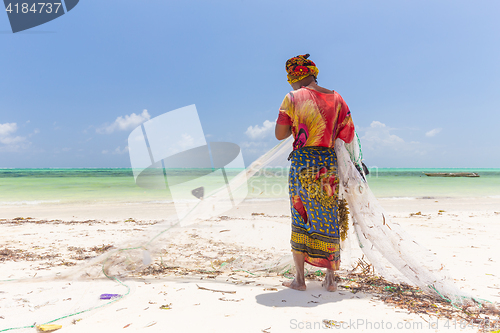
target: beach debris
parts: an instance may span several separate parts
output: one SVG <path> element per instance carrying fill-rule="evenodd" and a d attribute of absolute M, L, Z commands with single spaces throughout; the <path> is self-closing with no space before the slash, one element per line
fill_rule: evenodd
<path fill-rule="evenodd" d="M 0 262 L 7 261 L 27 261 L 48 260 L 53 259 L 60 256 L 59 254 L 50 254 L 46 252 L 41 255 L 24 250 L 20 249 L 13 249 L 5 248 L 0 250 Z"/>
<path fill-rule="evenodd" d="M 176 266 L 168 266 L 163 264 L 153 263 L 145 268 L 141 271 L 135 273 L 135 275 L 142 276 L 155 275 L 172 274 L 181 276 L 190 275 L 205 274 L 211 275 L 208 277 L 219 275 L 223 273 L 218 270 L 210 270 L 198 268 L 194 269 Z M 210 261 L 210 263 L 213 268 L 213 265 Z"/>
<path fill-rule="evenodd" d="M 42 325 L 37 325 L 36 327 L 38 331 L 45 332 L 52 332 L 58 330 L 62 328 L 62 325 L 50 324 L 46 324 Z"/>
<path fill-rule="evenodd" d="M 244 299 L 228 299 L 224 297 L 218 299 L 222 301 L 226 301 L 239 302 L 243 300 Z"/>
<path fill-rule="evenodd" d="M 337 328 L 339 324 L 345 323 L 342 321 L 329 320 L 325 319 L 324 321 L 323 319 L 323 324 L 324 324 L 326 328 Z"/>
<path fill-rule="evenodd" d="M 485 308 L 493 313 L 497 315 L 500 315 L 500 308 L 498 307 L 493 303 L 488 303 L 484 305 Z"/>
<path fill-rule="evenodd" d="M 219 233 L 231 231 L 229 229 L 225 229 L 220 231 L 219 232 Z"/>
<path fill-rule="evenodd" d="M 252 216 L 262 216 L 266 214 L 262 213 L 255 213 L 255 212 L 250 215 Z"/>
<path fill-rule="evenodd" d="M 271 327 L 261 330 L 263 333 L 270 333 L 270 331 Z"/>
<path fill-rule="evenodd" d="M 368 263 L 364 260 L 364 254 L 361 258 L 360 257 L 351 271 L 351 273 L 355 272 L 358 268 L 359 269 L 361 270 L 362 274 L 369 275 L 373 273 L 374 271 L 373 265 Z"/>
<path fill-rule="evenodd" d="M 172 309 L 172 303 L 168 303 L 170 304 L 161 305 L 159 308 L 163 310 L 168 310 Z"/>
<path fill-rule="evenodd" d="M 126 325 L 122 328 L 126 328 L 130 326 L 131 325 L 133 324 L 131 323 L 130 323 Z"/>
<path fill-rule="evenodd" d="M 56 265 L 59 266 L 73 266 L 78 265 L 74 262 L 62 260 L 59 264 Z"/>
<path fill-rule="evenodd" d="M 214 265 L 217 266 L 222 267 L 236 260 L 236 258 L 235 257 L 231 257 L 231 258 L 224 260 L 217 259 L 213 261 L 212 262 L 212 268 Z"/>
<path fill-rule="evenodd" d="M 119 294 L 101 294 L 100 297 L 101 300 L 107 300 L 116 298 L 120 298 L 123 296 Z"/>
<path fill-rule="evenodd" d="M 158 322 L 154 321 L 149 323 L 145 326 L 143 327 L 147 328 L 145 327 L 150 327 L 156 324 Z"/>
<path fill-rule="evenodd" d="M 453 319 L 467 322 L 481 328 L 490 327 L 496 327 L 493 325 L 500 325 L 499 313 L 494 304 L 467 304 L 461 307 L 456 306 L 445 300 L 432 295 L 426 294 L 412 286 L 403 283 L 399 284 L 392 283 L 374 274 L 358 273 L 351 271 L 345 276 L 338 277 L 339 287 L 351 290 L 354 293 L 360 292 L 367 293 L 374 295 L 373 299 L 378 300 L 393 306 L 397 309 L 401 309 L 407 311 L 408 313 L 423 314 L 440 318 Z M 362 271 L 362 265 L 356 267 Z"/>
<path fill-rule="evenodd" d="M 422 216 L 422 214 L 420 210 L 419 212 L 415 213 L 410 213 L 410 216 Z"/>
<path fill-rule="evenodd" d="M 78 319 L 73 319 L 71 323 L 74 325 L 77 325 L 75 324 L 83 319 L 80 318 Z"/>
<path fill-rule="evenodd" d="M 111 244 L 105 245 L 104 244 L 100 246 L 94 246 L 90 248 L 86 248 L 71 246 L 67 247 L 68 251 L 71 251 L 76 253 L 76 255 L 71 256 L 70 259 L 77 260 L 84 260 L 96 257 L 98 255 L 103 253 L 112 248 L 114 247 Z"/>
<path fill-rule="evenodd" d="M 112 244 L 106 244 L 108 245 L 103 244 L 100 246 L 95 246 L 91 248 L 90 249 L 90 250 L 95 252 L 101 254 L 108 251 L 110 249 L 114 247 Z"/>
<path fill-rule="evenodd" d="M 199 286 L 198 284 L 195 285 L 199 288 L 198 289 L 210 291 L 215 292 L 219 292 L 225 294 L 225 293 L 234 294 L 237 292 L 235 291 L 227 291 L 211 289 Z"/>
<path fill-rule="evenodd" d="M 50 224 L 77 225 L 75 224 L 82 225 L 89 225 L 100 224 L 105 221 L 99 220 L 94 220 L 74 221 L 76 220 L 69 221 L 65 221 L 57 219 L 48 220 L 44 219 L 39 220 L 32 218 L 16 218 L 12 219 L 0 219 L 1 224 L 6 224 L 10 223 L 15 224 L 27 223 L 34 224 L 43 224 L 45 225 Z M 150 221 L 138 220 L 140 221 L 132 220 L 124 222 L 133 222 L 138 225 L 153 225 L 158 223 L 161 221 Z M 109 223 L 114 224 L 120 223 L 118 221 L 109 221 Z"/>
<path fill-rule="evenodd" d="M 305 275 L 305 277 L 307 280 L 318 281 L 322 280 L 322 277 L 325 276 L 325 273 L 320 270 L 316 270 L 318 271 L 308 271 Z"/>
<path fill-rule="evenodd" d="M 271 287 L 273 288 L 264 288 L 264 291 L 277 291 L 277 288 Z"/>

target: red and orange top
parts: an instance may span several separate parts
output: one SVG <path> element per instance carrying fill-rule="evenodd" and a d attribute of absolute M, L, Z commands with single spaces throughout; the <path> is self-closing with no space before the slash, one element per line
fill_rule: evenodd
<path fill-rule="evenodd" d="M 354 127 L 349 108 L 341 96 L 338 92 L 326 93 L 320 92 L 310 88 L 304 87 L 287 94 L 282 103 L 279 112 L 277 124 L 292 126 L 292 134 L 295 140 L 293 146 L 294 150 L 304 147 L 311 146 L 328 147 L 333 148 L 337 137 L 347 143 L 351 142 L 355 134 Z"/>

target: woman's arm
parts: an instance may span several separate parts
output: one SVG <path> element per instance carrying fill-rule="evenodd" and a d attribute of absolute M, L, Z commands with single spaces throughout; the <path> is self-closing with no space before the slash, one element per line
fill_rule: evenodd
<path fill-rule="evenodd" d="M 278 140 L 282 140 L 288 138 L 292 133 L 291 127 L 290 125 L 286 125 L 276 124 L 275 131 L 275 135 Z"/>

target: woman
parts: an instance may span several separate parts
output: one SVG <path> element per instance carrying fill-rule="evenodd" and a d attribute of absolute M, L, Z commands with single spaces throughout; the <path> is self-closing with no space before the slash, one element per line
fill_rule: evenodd
<path fill-rule="evenodd" d="M 293 89 L 283 100 L 276 123 L 275 134 L 278 141 L 293 135 L 294 139 L 293 150 L 289 158 L 291 162 L 289 182 L 292 222 L 291 244 L 296 271 L 296 275 L 294 281 L 282 283 L 286 286 L 298 290 L 305 290 L 304 263 L 328 269 L 323 286 L 329 291 L 337 290 L 334 271 L 339 269 L 340 261 L 340 235 L 346 230 L 338 230 L 343 221 L 339 221 L 339 209 L 337 165 L 334 147 L 335 140 L 339 138 L 348 143 L 352 141 L 354 136 L 354 127 L 349 109 L 343 99 L 337 92 L 318 86 L 316 79 L 319 71 L 314 63 L 308 59 L 309 54 L 292 57 L 286 63 L 288 81 Z"/>

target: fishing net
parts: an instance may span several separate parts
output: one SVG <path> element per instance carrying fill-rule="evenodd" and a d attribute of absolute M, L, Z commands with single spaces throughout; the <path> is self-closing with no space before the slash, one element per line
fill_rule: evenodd
<path fill-rule="evenodd" d="M 54 308 L 47 305 L 67 303 L 59 318 L 87 313 L 119 299 L 111 299 L 103 305 L 94 295 L 112 292 L 122 296 L 131 292 L 130 286 L 122 282 L 126 278 L 148 275 L 169 275 L 204 274 L 212 272 L 245 272 L 254 276 L 273 274 L 293 274 L 294 268 L 289 244 L 290 226 L 290 208 L 288 196 L 288 156 L 292 149 L 292 138 L 283 141 L 245 168 L 239 147 L 229 143 L 215 143 L 197 142 L 197 147 L 170 153 L 166 158 L 155 158 L 151 148 L 152 142 L 141 138 L 145 131 L 144 127 L 131 134 L 131 138 L 144 149 L 141 159 L 147 159 L 134 173 L 137 185 L 147 188 L 164 188 L 173 200 L 165 204 L 164 217 L 147 228 L 140 235 L 114 245 L 113 249 L 74 268 L 62 272 L 56 276 L 32 279 L 33 283 L 44 283 L 43 287 L 37 287 L 37 301 L 31 302 L 30 321 L 41 323 L 53 318 Z M 403 230 L 400 225 L 391 221 L 370 190 L 361 164 L 362 156 L 358 136 L 349 145 L 338 139 L 334 147 L 337 155 L 341 199 L 347 199 L 350 215 L 350 225 L 347 239 L 341 245 L 342 270 L 350 270 L 354 261 L 364 256 L 374 268 L 376 274 L 392 282 L 414 285 L 430 295 L 442 298 L 458 306 L 474 301 L 472 296 L 454 285 L 448 273 L 437 257 Z M 56 294 L 61 295 L 70 289 L 80 297 L 69 300 L 49 296 Z M 109 277 L 109 287 L 93 282 Z M 25 323 L 29 316 L 18 319 Z M 311 272 L 319 269 L 306 266 Z M 186 169 L 185 161 L 191 161 Z"/>
<path fill-rule="evenodd" d="M 374 268 L 377 274 L 392 282 L 412 284 L 433 295 L 445 298 L 455 304 L 461 304 L 471 299 L 471 295 L 461 290 L 454 285 L 447 271 L 435 254 L 421 245 L 397 223 L 392 223 L 387 214 L 375 198 L 369 187 L 364 174 L 354 161 L 360 161 L 360 147 L 358 143 L 345 144 L 341 140 L 337 140 L 335 147 L 338 159 L 338 168 L 342 194 L 348 201 L 354 229 L 359 246 Z"/>
<path fill-rule="evenodd" d="M 218 183 L 197 179 L 178 181 L 172 176 L 169 183 L 184 184 L 184 192 L 197 196 L 196 191 L 205 191 L 204 195 L 181 202 L 181 213 L 151 227 L 141 240 L 135 239 L 89 263 L 87 268 L 102 263 L 104 273 L 114 276 L 125 276 L 139 272 L 154 264 L 192 271 L 235 271 L 242 270 L 255 274 L 294 272 L 288 244 L 289 205 L 287 195 L 287 158 L 291 150 L 292 138 L 279 144 L 242 171 L 227 174 L 213 191 L 207 193 L 206 187 L 200 185 Z M 471 300 L 472 296 L 456 287 L 444 266 L 432 252 L 421 245 L 398 224 L 392 222 L 370 190 L 362 168 L 360 143 L 358 139 L 348 144 L 338 139 L 335 146 L 340 180 L 340 195 L 347 200 L 350 213 L 350 230 L 348 239 L 342 243 L 342 255 L 343 269 L 348 269 L 353 260 L 364 255 L 373 266 L 376 273 L 391 282 L 415 285 L 425 292 L 445 299 L 458 305 Z M 245 242 L 245 238 L 252 238 L 251 232 L 238 236 L 222 232 L 243 223 L 261 223 L 270 223 L 264 211 L 266 200 L 272 203 L 276 226 L 286 232 L 278 235 L 286 241 L 276 242 L 276 235 L 262 235 L 258 241 Z M 253 219 L 249 222 L 238 218 L 238 208 L 251 207 Z M 197 233 L 201 229 L 212 230 L 212 236 L 206 237 L 207 233 Z M 282 198 L 277 197 L 277 189 L 281 190 Z M 209 177 L 217 177 L 216 173 Z"/>

